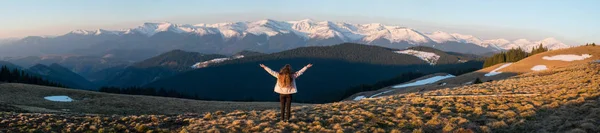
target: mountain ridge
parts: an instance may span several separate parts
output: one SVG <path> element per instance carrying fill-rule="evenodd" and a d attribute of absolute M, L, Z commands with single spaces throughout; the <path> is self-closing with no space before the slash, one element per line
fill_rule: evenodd
<path fill-rule="evenodd" d="M 54 63 L 48 65 L 41 64 L 37 64 L 33 66 L 26 69 L 26 71 L 40 76 L 48 80 L 60 83 L 65 85 L 70 88 L 80 89 L 87 90 L 95 90 L 97 89 L 95 84 L 89 81 L 80 75 L 58 64 Z"/>
<path fill-rule="evenodd" d="M 136 27 L 119 30 L 107 30 L 103 29 L 89 30 L 75 30 L 65 34 L 53 37 L 42 37 L 30 36 L 0 46 L 0 56 L 32 56 L 73 54 L 78 55 L 110 56 L 109 51 L 145 51 L 136 56 L 125 53 L 117 53 L 116 58 L 132 61 L 137 61 L 148 58 L 161 53 L 176 49 L 184 49 L 188 51 L 210 54 L 218 54 L 229 55 L 246 50 L 264 53 L 273 53 L 300 47 L 313 46 L 326 46 L 343 43 L 357 43 L 381 46 L 400 49 L 417 46 L 424 46 L 433 47 L 442 51 L 475 54 L 479 55 L 503 51 L 512 48 L 520 47 L 527 51 L 532 47 L 542 43 L 550 49 L 557 49 L 571 47 L 553 38 L 536 41 L 521 39 L 511 41 L 504 39 L 483 40 L 475 36 L 456 33 L 448 33 L 440 31 L 429 33 L 422 32 L 408 27 L 388 25 L 379 23 L 357 24 L 342 22 L 305 20 L 293 21 L 282 21 L 267 19 L 266 20 L 233 22 L 206 24 L 176 24 L 168 22 L 150 23 L 144 23 Z"/>
<path fill-rule="evenodd" d="M 140 86 L 153 81 L 180 73 L 185 71 L 192 70 L 191 66 L 198 62 L 210 60 L 217 58 L 223 58 L 228 56 L 213 54 L 204 54 L 196 52 L 190 52 L 178 49 L 163 53 L 159 55 L 133 64 L 128 66 L 119 66 L 103 70 L 93 74 L 93 76 L 99 80 L 93 81 L 98 84 L 106 86 L 128 87 L 133 86 Z"/>
<path fill-rule="evenodd" d="M 529 43 L 525 44 L 519 42 L 520 38 L 512 41 L 501 38 L 484 40 L 472 35 L 467 35 L 456 33 L 448 33 L 440 31 L 431 32 L 431 33 L 420 32 L 414 29 L 400 26 L 384 25 L 379 23 L 355 24 L 343 22 L 323 21 L 317 22 L 307 19 L 296 21 L 280 21 L 269 19 L 255 21 L 231 22 L 208 24 L 176 24 L 168 22 L 151 23 L 147 22 L 138 27 L 121 30 L 105 30 L 101 29 L 93 30 L 76 30 L 69 33 L 85 35 L 93 35 L 110 34 L 117 35 L 139 33 L 143 34 L 147 36 L 152 36 L 159 32 L 171 31 L 177 33 L 192 33 L 201 35 L 212 34 L 220 34 L 226 39 L 242 36 L 248 34 L 274 36 L 278 34 L 289 33 L 294 33 L 306 39 L 318 38 L 323 39 L 339 37 L 345 42 L 355 42 L 357 41 L 369 43 L 374 41 L 380 38 L 384 38 L 393 42 L 400 42 L 404 41 L 412 44 L 453 42 L 472 43 L 484 47 L 492 46 L 490 48 L 499 50 L 520 47 L 530 50 L 529 48 L 540 43 L 550 43 L 549 49 L 557 49 L 569 47 L 569 45 L 563 43 L 554 38 L 550 37 L 536 41 L 530 41 L 526 39 Z M 494 40 L 505 40 L 509 43 L 503 41 L 497 42 Z"/>

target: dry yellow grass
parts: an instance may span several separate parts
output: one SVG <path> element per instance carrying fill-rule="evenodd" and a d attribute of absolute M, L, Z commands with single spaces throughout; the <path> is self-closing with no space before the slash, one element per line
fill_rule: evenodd
<path fill-rule="evenodd" d="M 391 92 L 381 95 L 382 96 L 401 94 L 406 93 L 427 91 L 446 88 L 459 87 L 473 81 L 477 78 L 484 82 L 500 80 L 512 77 L 523 73 L 532 72 L 531 68 L 537 65 L 544 65 L 548 67 L 548 70 L 556 69 L 577 64 L 582 64 L 595 61 L 600 60 L 600 47 L 596 46 L 580 46 L 571 48 L 555 50 L 537 54 L 514 63 L 509 66 L 497 71 L 503 73 L 488 77 L 484 75 L 507 63 L 497 64 L 474 72 L 468 73 L 452 78 L 445 79 L 434 83 L 425 85 L 395 89 L 388 87 L 373 91 L 364 92 L 358 93 L 347 98 L 346 100 L 351 100 L 358 96 L 370 96 L 377 93 L 392 90 Z M 577 55 L 588 54 L 592 55 L 592 57 L 581 60 L 566 62 L 568 61 L 546 60 L 542 58 L 546 56 L 565 55 L 563 54 L 572 54 Z M 422 78 L 440 75 L 446 75 L 444 74 L 435 74 L 431 75 L 425 76 Z M 446 84 L 444 86 L 440 86 L 441 82 Z M 414 82 L 412 80 L 406 83 Z"/>
<path fill-rule="evenodd" d="M 548 71 L 524 74 L 503 80 L 473 85 L 429 91 L 421 93 L 409 93 L 373 99 L 350 102 L 341 102 L 303 107 L 292 107 L 293 111 L 291 121 L 287 123 L 278 121 L 279 110 L 229 111 L 218 111 L 197 115 L 153 116 L 144 115 L 140 116 L 52 114 L 30 114 L 4 113 L 0 114 L 5 120 L 0 121 L 0 127 L 12 131 L 91 131 L 124 132 L 128 131 L 139 132 L 157 131 L 176 132 L 327 132 L 518 132 L 599 132 L 600 118 L 600 64 L 590 63 L 555 69 Z M 502 96 L 489 96 L 465 97 L 460 95 L 504 95 Z M 524 96 L 518 94 L 540 94 L 536 95 Z"/>
<path fill-rule="evenodd" d="M 368 97 L 378 93 L 386 91 L 390 91 L 389 93 L 382 94 L 377 97 L 408 93 L 428 91 L 446 88 L 458 87 L 463 86 L 468 84 L 466 83 L 471 83 L 477 78 L 484 82 L 491 80 L 499 80 L 508 78 L 517 75 L 517 73 L 512 73 L 506 72 L 493 76 L 487 77 L 483 75 L 503 65 L 505 63 L 500 63 L 502 64 L 497 64 L 477 71 L 468 73 L 451 78 L 446 79 L 438 81 L 434 83 L 423 85 L 402 88 L 398 89 L 390 87 L 387 87 L 377 90 L 357 93 L 345 99 L 345 100 L 349 101 L 353 100 L 356 96 L 366 96 Z M 444 76 L 449 74 L 443 73 L 437 73 L 418 78 L 405 83 L 411 83 L 420 80 L 435 76 Z M 443 86 L 437 85 L 441 83 L 446 83 Z"/>
<path fill-rule="evenodd" d="M 537 65 L 546 65 L 550 69 L 554 69 L 572 65 L 576 64 L 580 64 L 593 61 L 600 60 L 600 47 L 596 46 L 580 46 L 571 48 L 555 50 L 545 52 L 534 55 L 514 63 L 510 66 L 501 70 L 504 72 L 517 73 L 521 74 L 523 73 L 532 72 L 531 68 Z M 562 55 L 565 54 L 570 54 L 577 55 L 588 54 L 593 55 L 590 57 L 583 60 L 568 61 L 552 60 L 544 60 L 543 57 L 548 56 Z"/>

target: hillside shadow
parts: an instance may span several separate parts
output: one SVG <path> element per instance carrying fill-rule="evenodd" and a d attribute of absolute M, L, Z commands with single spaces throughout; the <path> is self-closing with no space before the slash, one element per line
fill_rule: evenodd
<path fill-rule="evenodd" d="M 338 101 L 342 98 L 346 89 L 364 84 L 372 84 L 382 80 L 390 79 L 400 74 L 410 72 L 433 73 L 444 69 L 457 68 L 465 68 L 480 67 L 480 62 L 471 62 L 449 65 L 440 65 L 432 66 L 427 64 L 417 65 L 385 65 L 355 62 L 333 59 L 311 58 L 290 58 L 286 59 L 247 62 L 236 64 L 227 64 L 216 67 L 208 67 L 176 75 L 172 77 L 148 84 L 146 87 L 176 89 L 181 92 L 192 94 L 196 94 L 203 100 L 249 101 L 271 101 L 275 102 L 279 100 L 277 95 L 273 90 L 276 79 L 260 68 L 258 64 L 264 64 L 277 71 L 282 66 L 286 64 L 291 64 L 293 69 L 297 70 L 309 63 L 315 64 L 309 69 L 301 76 L 297 79 L 298 93 L 294 95 L 293 101 L 301 103 L 328 103 Z"/>

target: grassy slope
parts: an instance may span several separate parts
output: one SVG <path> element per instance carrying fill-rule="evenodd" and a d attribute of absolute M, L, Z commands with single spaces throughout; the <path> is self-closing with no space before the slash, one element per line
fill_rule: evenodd
<path fill-rule="evenodd" d="M 292 107 L 294 113 L 289 123 L 278 122 L 278 110 L 244 111 L 237 111 L 227 112 L 219 111 L 197 115 L 188 115 L 166 116 L 161 115 L 121 116 L 58 114 L 28 114 L 6 113 L 0 115 L 7 120 L 0 122 L 0 128 L 22 132 L 19 128 L 41 131 L 76 131 L 97 130 L 121 132 L 127 131 L 134 131 L 145 132 L 149 130 L 169 132 L 187 131 L 192 132 L 210 132 L 214 131 L 229 132 L 284 132 L 293 131 L 318 132 L 470 132 L 599 132 L 600 114 L 600 64 L 596 63 L 578 65 L 541 72 L 529 73 L 502 80 L 448 89 L 443 89 L 421 93 L 410 93 L 374 99 L 363 100 L 354 102 L 341 102 L 302 107 Z M 38 124 L 45 121 L 51 123 L 49 128 Z M 81 123 L 90 123 L 90 126 L 81 126 Z M 33 124 L 18 123 L 26 120 Z M 78 125 L 69 128 L 69 124 Z"/>
<path fill-rule="evenodd" d="M 496 80 L 505 79 L 517 75 L 516 73 L 503 73 L 493 76 L 489 77 L 483 76 L 487 73 L 499 67 L 504 64 L 498 64 L 493 66 L 482 69 L 477 71 L 464 74 L 458 76 L 453 78 L 450 78 L 438 81 L 434 83 L 424 85 L 408 87 L 397 89 L 392 88 L 391 86 L 372 91 L 362 92 L 352 95 L 344 100 L 352 100 L 358 96 L 366 96 L 368 97 L 381 92 L 393 90 L 393 91 L 383 94 L 378 96 L 386 96 L 414 92 L 419 92 L 439 89 L 457 87 L 465 85 L 465 83 L 474 81 L 476 78 L 480 78 L 481 81 Z M 429 78 L 435 76 L 444 76 L 448 74 L 442 73 L 435 73 L 437 74 L 432 74 L 421 77 L 401 84 L 411 83 L 415 82 L 419 80 Z M 438 85 L 440 83 L 447 83 L 443 86 Z"/>
<path fill-rule="evenodd" d="M 499 70 L 500 74 L 493 76 L 486 77 L 485 74 L 490 72 L 495 69 L 505 64 L 506 63 L 502 63 L 473 72 L 461 75 L 454 78 L 450 78 L 446 79 L 427 85 L 418 86 L 405 88 L 396 90 L 392 92 L 384 94 L 381 96 L 398 94 L 410 92 L 414 92 L 447 88 L 463 86 L 465 83 L 474 81 L 477 78 L 484 82 L 491 80 L 499 80 L 504 79 L 521 74 L 529 72 L 532 72 L 531 68 L 536 65 L 546 65 L 550 69 L 555 69 L 572 65 L 595 61 L 600 59 L 600 47 L 588 46 L 581 46 L 577 47 L 550 51 L 534 55 L 514 63 L 507 67 Z M 584 60 L 567 62 L 565 61 L 557 61 L 545 60 L 541 59 L 545 56 L 549 56 L 560 55 L 563 54 L 572 54 L 576 55 L 589 54 L 593 56 Z M 346 100 L 352 100 L 354 97 L 363 95 L 368 96 L 381 92 L 391 90 L 391 86 L 374 91 L 364 92 L 358 93 L 352 96 L 347 98 Z M 446 83 L 446 86 L 438 86 L 437 83 Z M 427 75 L 426 77 L 430 77 L 433 75 Z M 408 84 L 415 81 L 410 81 Z"/>
<path fill-rule="evenodd" d="M 213 101 L 203 101 L 173 98 L 147 96 L 125 95 L 104 93 L 98 92 L 69 89 L 41 86 L 24 84 L 10 83 L 0 84 L 0 103 L 16 106 L 31 112 L 68 112 L 81 113 L 104 114 L 172 114 L 195 113 L 201 113 L 222 110 L 228 111 L 239 110 L 257 110 L 279 108 L 279 103 L 273 102 L 235 102 Z M 75 102 L 66 103 L 46 101 L 43 96 L 66 95 L 76 100 Z M 302 104 L 292 104 L 295 105 L 304 105 Z"/>
<path fill-rule="evenodd" d="M 600 59 L 600 47 L 596 46 L 581 46 L 572 48 L 555 50 L 537 54 L 519 61 L 506 68 L 502 69 L 502 71 L 507 72 L 517 73 L 521 73 L 532 72 L 531 68 L 537 65 L 546 65 L 549 69 L 553 69 L 567 66 L 575 64 L 579 64 L 587 62 L 595 61 Z M 584 60 L 567 62 L 568 61 L 552 60 L 544 60 L 543 57 L 548 56 L 563 55 L 561 54 L 572 54 L 576 55 L 589 54 L 593 56 Z"/>

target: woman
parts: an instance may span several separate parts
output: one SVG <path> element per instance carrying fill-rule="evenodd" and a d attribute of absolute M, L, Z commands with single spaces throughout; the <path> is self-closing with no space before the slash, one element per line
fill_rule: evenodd
<path fill-rule="evenodd" d="M 295 79 L 301 75 L 305 71 L 313 65 L 309 64 L 300 70 L 296 72 L 292 72 L 292 67 L 288 64 L 287 64 L 277 72 L 272 70 L 263 64 L 260 64 L 261 67 L 265 69 L 268 73 L 277 78 L 277 82 L 274 90 L 275 92 L 280 94 L 281 114 L 281 120 L 288 122 L 291 116 L 291 104 L 292 94 L 297 93 L 297 87 L 296 89 Z M 286 113 L 287 115 L 287 119 L 286 119 L 285 115 Z"/>

